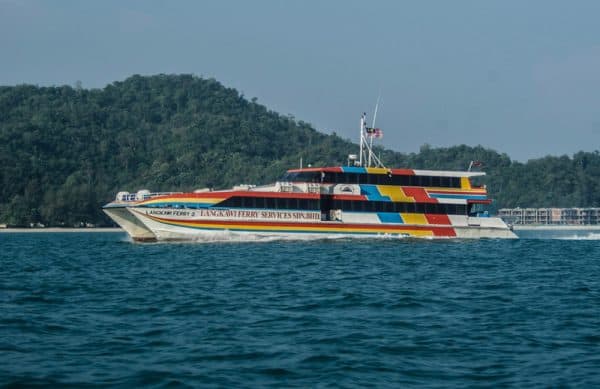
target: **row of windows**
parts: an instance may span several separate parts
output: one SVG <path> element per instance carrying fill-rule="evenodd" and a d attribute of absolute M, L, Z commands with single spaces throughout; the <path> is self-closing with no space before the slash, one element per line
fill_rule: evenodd
<path fill-rule="evenodd" d="M 327 203 L 328 207 L 322 207 L 325 212 L 331 209 L 340 209 L 344 211 L 363 212 L 379 212 L 412 213 L 449 214 L 465 215 L 467 211 L 466 205 L 454 204 L 423 203 L 389 202 L 381 201 L 332 200 Z M 246 197 L 232 197 L 218 204 L 217 207 L 272 209 L 281 209 L 320 210 L 320 200 L 312 199 L 276 198 Z"/>
<path fill-rule="evenodd" d="M 280 181 L 293 182 L 299 182 L 330 183 L 337 184 L 341 183 L 354 184 L 388 185 L 407 186 L 438 187 L 453 188 L 461 188 L 461 177 L 424 176 L 404 175 L 371 174 L 361 173 L 299 172 L 289 172 L 284 175 Z"/>
<path fill-rule="evenodd" d="M 232 197 L 216 205 L 219 207 L 245 208 L 272 209 L 284 209 L 288 210 L 292 209 L 301 210 L 319 210 L 319 201 L 315 199 L 280 198 L 243 197 Z"/>
<path fill-rule="evenodd" d="M 332 200 L 332 209 L 342 209 L 343 211 L 366 212 L 383 212 L 406 213 L 450 214 L 457 215 L 465 215 L 467 211 L 466 205 L 454 204 L 424 203 L 390 202 L 378 201 L 362 201 L 340 200 Z"/>

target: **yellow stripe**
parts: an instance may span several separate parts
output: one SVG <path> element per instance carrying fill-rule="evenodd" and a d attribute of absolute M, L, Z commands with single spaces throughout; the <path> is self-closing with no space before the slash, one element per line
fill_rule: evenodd
<path fill-rule="evenodd" d="M 403 202 L 415 202 L 414 198 L 407 196 L 404 192 L 401 187 L 396 186 L 378 185 L 377 188 L 382 196 L 388 196 L 392 201 Z"/>
<path fill-rule="evenodd" d="M 421 225 L 425 225 L 429 224 L 424 214 L 410 213 L 401 213 L 401 216 L 405 224 Z"/>
<path fill-rule="evenodd" d="M 472 189 L 470 181 L 468 177 L 461 177 L 461 188 L 464 189 Z"/>
<path fill-rule="evenodd" d="M 255 231 L 260 230 L 265 231 L 286 231 L 317 232 L 328 233 L 326 232 L 346 233 L 399 234 L 405 234 L 422 237 L 429 236 L 433 236 L 433 232 L 425 230 L 412 230 L 409 228 L 400 230 L 394 229 L 379 228 L 375 230 L 366 228 L 355 228 L 351 229 L 312 227 L 304 226 L 300 225 L 296 226 L 270 226 L 262 225 L 258 226 L 254 225 L 239 225 L 217 224 L 187 223 L 178 223 L 170 222 L 168 223 L 183 226 L 212 229 L 239 229 Z"/>
<path fill-rule="evenodd" d="M 367 172 L 373 174 L 387 174 L 391 170 L 384 168 L 368 167 L 370 168 L 366 168 Z"/>

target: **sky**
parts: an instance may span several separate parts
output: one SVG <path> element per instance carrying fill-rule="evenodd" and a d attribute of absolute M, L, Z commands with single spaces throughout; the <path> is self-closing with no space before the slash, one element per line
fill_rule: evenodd
<path fill-rule="evenodd" d="M 84 88 L 100 88 L 135 74 L 191 74 L 220 81 L 273 110 L 311 124 L 318 130 L 358 142 L 360 114 L 366 111 L 372 121 L 376 100 L 381 97 L 375 125 L 385 131 L 380 145 L 400 152 L 417 152 L 421 146 L 482 145 L 504 153 L 517 160 L 600 150 L 600 1 L 508 0 L 419 0 L 409 1 L 303 0 L 127 1 L 123 0 L 83 1 L 0 0 L 0 85 L 35 84 L 42 86 L 82 83 Z"/>

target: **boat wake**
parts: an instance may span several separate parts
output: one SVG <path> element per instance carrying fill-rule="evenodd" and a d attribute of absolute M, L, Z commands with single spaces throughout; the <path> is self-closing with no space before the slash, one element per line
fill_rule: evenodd
<path fill-rule="evenodd" d="M 534 233 L 530 232 L 519 232 L 518 235 L 520 239 L 533 240 L 600 240 L 600 232 L 581 232 L 577 233 L 569 232 L 556 232 L 538 231 Z"/>
<path fill-rule="evenodd" d="M 553 238 L 553 239 L 562 240 L 600 240 L 600 233 L 588 233 L 584 235 L 579 235 L 575 234 L 567 236 Z"/>
<path fill-rule="evenodd" d="M 197 243 L 201 244 L 206 243 L 265 243 L 281 241 L 314 241 L 367 240 L 379 239 L 384 240 L 395 240 L 416 239 L 407 236 L 386 234 L 363 236 L 348 234 L 290 234 L 286 235 L 278 234 L 264 234 L 242 233 L 237 233 L 229 231 L 221 231 L 217 232 L 191 236 L 187 238 L 168 240 L 161 240 L 155 243 Z M 418 239 L 432 240 L 432 237 L 424 237 Z"/>

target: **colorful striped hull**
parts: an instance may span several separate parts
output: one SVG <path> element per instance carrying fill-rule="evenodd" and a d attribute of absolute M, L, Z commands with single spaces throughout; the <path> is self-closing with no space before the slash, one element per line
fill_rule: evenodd
<path fill-rule="evenodd" d="M 385 224 L 350 224 L 331 222 L 301 223 L 277 222 L 226 221 L 222 220 L 201 220 L 187 221 L 158 218 L 144 215 L 156 223 L 163 224 L 163 229 L 167 230 L 171 227 L 178 227 L 188 229 L 190 234 L 194 230 L 208 230 L 212 231 L 219 230 L 225 230 L 241 232 L 279 233 L 290 234 L 333 234 L 356 235 L 390 235 L 424 237 L 455 237 L 456 233 L 451 226 L 443 227 L 399 225 Z"/>
<path fill-rule="evenodd" d="M 276 236 L 308 235 L 316 237 L 325 237 L 334 235 L 351 236 L 388 236 L 424 238 L 453 238 L 460 237 L 457 233 L 457 227 L 450 225 L 421 225 L 382 223 L 345 223 L 333 221 L 305 221 L 299 222 L 279 221 L 221 220 L 197 218 L 193 219 L 154 216 L 141 209 L 130 209 L 134 216 L 147 226 L 156 235 L 158 240 L 187 240 L 199 238 L 219 232 Z M 497 237 L 492 234 L 484 237 Z"/>

